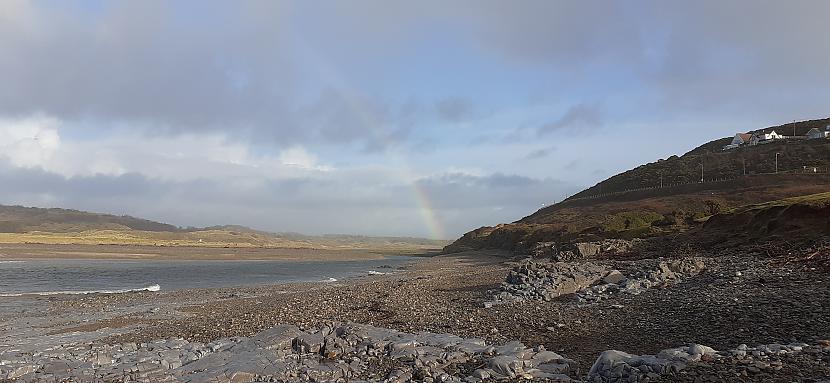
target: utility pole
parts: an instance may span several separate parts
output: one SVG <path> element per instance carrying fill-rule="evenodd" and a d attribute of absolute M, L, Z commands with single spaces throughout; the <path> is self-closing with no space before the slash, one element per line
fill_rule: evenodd
<path fill-rule="evenodd" d="M 778 158 L 780 153 L 776 152 L 778 153 L 775 153 L 775 172 L 777 175 L 778 171 Z"/>
<path fill-rule="evenodd" d="M 660 178 L 660 188 L 663 188 L 663 176 L 661 173 Z"/>
<path fill-rule="evenodd" d="M 742 159 L 743 163 L 743 175 L 746 176 L 746 162 L 745 158 Z"/>
<path fill-rule="evenodd" d="M 796 120 L 793 120 L 793 137 L 797 136 L 796 135 Z"/>
<path fill-rule="evenodd" d="M 705 164 L 704 160 L 702 160 L 701 165 L 701 178 L 700 182 L 703 183 L 705 178 L 704 177 L 704 170 Z"/>

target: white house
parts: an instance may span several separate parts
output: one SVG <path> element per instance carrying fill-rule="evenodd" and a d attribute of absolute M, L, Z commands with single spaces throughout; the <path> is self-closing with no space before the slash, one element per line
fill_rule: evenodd
<path fill-rule="evenodd" d="M 727 150 L 736 148 L 742 145 L 750 142 L 752 135 L 748 133 L 737 133 L 729 145 L 724 146 L 722 150 Z"/>
<path fill-rule="evenodd" d="M 768 132 L 770 133 L 758 132 L 753 134 L 750 140 L 750 145 L 756 145 L 760 143 L 765 143 L 772 140 L 781 139 L 785 137 L 774 131 Z"/>
<path fill-rule="evenodd" d="M 826 138 L 830 136 L 830 126 L 829 126 L 823 131 L 822 131 L 817 128 L 813 128 L 809 131 L 807 133 L 807 138 L 810 139 L 821 139 Z"/>

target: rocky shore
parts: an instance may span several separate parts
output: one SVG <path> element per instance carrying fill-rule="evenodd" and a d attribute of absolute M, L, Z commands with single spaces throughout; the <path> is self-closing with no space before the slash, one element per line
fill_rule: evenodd
<path fill-rule="evenodd" d="M 807 354 L 825 363 L 830 357 L 830 340 L 814 345 L 802 343 L 761 345 L 751 348 L 743 344 L 734 349 L 720 352 L 703 345 L 695 344 L 663 350 L 653 355 L 634 355 L 610 349 L 600 354 L 586 375 L 581 373 L 576 362 L 541 346 L 529 347 L 515 340 L 499 346 L 488 344 L 485 340 L 424 332 L 413 334 L 366 325 L 334 324 L 305 332 L 292 325 L 276 326 L 250 337 L 223 338 L 210 343 L 190 342 L 179 338 L 142 343 L 104 344 L 90 343 L 66 345 L 32 353 L 10 350 L 0 354 L 0 378 L 22 382 L 99 382 L 103 381 L 142 382 L 336 382 L 357 381 L 410 382 L 470 382 L 524 380 L 560 382 L 647 382 L 678 377 L 694 377 L 698 381 L 718 381 L 725 378 L 764 377 L 788 367 L 787 358 Z M 702 371 L 713 365 L 734 366 L 728 375 Z"/>
<path fill-rule="evenodd" d="M 477 253 L 426 259 L 399 272 L 334 283 L 307 283 L 251 288 L 148 292 L 109 295 L 20 298 L 12 310 L 0 309 L 0 380 L 33 381 L 459 381 L 704 382 L 819 382 L 828 377 L 830 365 L 830 277 L 814 264 L 755 254 L 730 254 L 660 259 L 586 258 L 565 262 L 535 259 L 506 262 L 503 255 Z M 506 290 L 524 299 L 487 304 Z"/>

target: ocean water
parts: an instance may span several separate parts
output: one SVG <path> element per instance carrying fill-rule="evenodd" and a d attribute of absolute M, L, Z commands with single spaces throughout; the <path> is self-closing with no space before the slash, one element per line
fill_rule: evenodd
<path fill-rule="evenodd" d="M 234 287 L 253 286 L 289 282 L 332 282 L 346 278 L 394 271 L 398 267 L 419 259 L 414 257 L 394 256 L 379 260 L 315 262 L 261 261 L 193 261 L 57 260 L 0 261 L 0 297 L 13 297 L 28 294 L 48 295 L 57 294 L 116 293 L 132 291 L 160 291 L 196 288 Z"/>

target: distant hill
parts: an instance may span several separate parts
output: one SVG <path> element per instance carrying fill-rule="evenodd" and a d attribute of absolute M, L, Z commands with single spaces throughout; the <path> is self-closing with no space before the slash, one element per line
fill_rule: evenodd
<path fill-rule="evenodd" d="M 361 249 L 391 251 L 415 251 L 440 249 L 447 241 L 400 237 L 375 237 L 351 235 L 307 235 L 296 233 L 272 233 L 238 225 L 223 225 L 200 228 L 192 227 L 184 228 L 129 216 L 119 216 L 56 208 L 42 208 L 0 205 L 0 243 L 86 244 L 108 244 L 131 245 L 223 247 L 256 247 L 302 249 Z"/>
<path fill-rule="evenodd" d="M 556 242 L 610 238 L 627 238 L 656 236 L 686 230 L 695 225 L 697 219 L 741 206 L 823 192 L 830 190 L 830 140 L 785 139 L 754 146 L 745 146 L 726 151 L 721 149 L 731 141 L 731 136 L 706 143 L 682 155 L 646 164 L 611 177 L 570 197 L 564 201 L 541 209 L 518 221 L 494 227 L 483 227 L 470 232 L 445 248 L 445 252 L 495 248 L 520 252 L 525 251 L 538 242 L 552 241 Z M 760 129 L 766 132 L 773 130 L 786 135 L 804 135 L 810 129 L 830 125 L 830 119 L 820 119 Z M 776 173 L 776 154 L 778 152 L 778 172 Z M 701 183 L 701 165 L 705 181 Z"/>
<path fill-rule="evenodd" d="M 176 226 L 128 216 L 119 216 L 56 208 L 43 208 L 0 205 L 0 232 L 7 233 L 23 233 L 33 231 L 58 232 L 75 232 L 87 230 L 136 230 L 156 232 L 173 232 L 181 230 Z"/>

